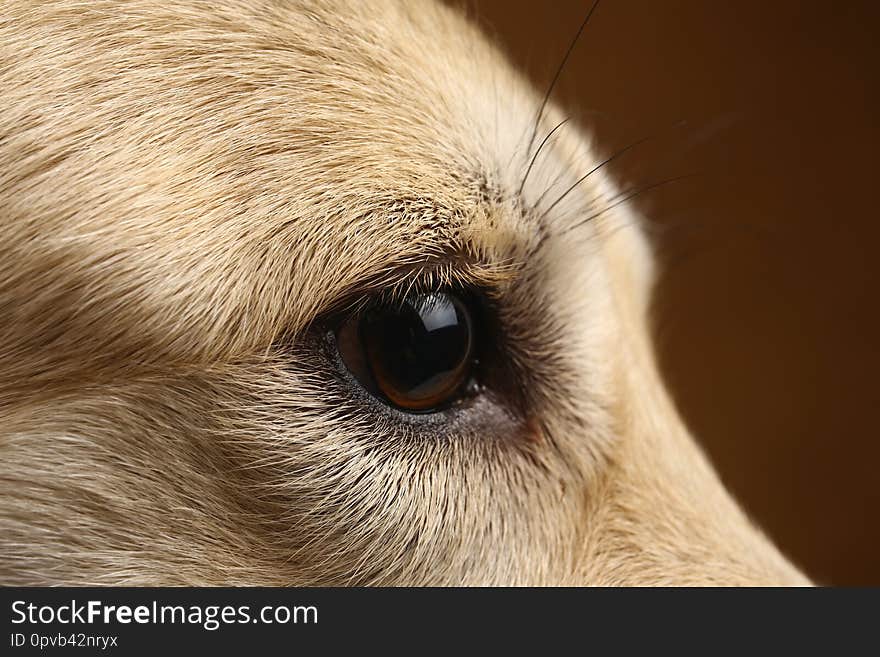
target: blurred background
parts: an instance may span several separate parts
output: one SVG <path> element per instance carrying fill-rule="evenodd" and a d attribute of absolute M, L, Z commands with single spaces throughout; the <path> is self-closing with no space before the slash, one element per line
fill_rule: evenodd
<path fill-rule="evenodd" d="M 599 147 L 606 155 L 646 135 L 653 139 L 623 156 L 615 172 L 627 184 L 642 185 L 686 173 L 696 176 L 648 192 L 637 200 L 661 255 L 663 268 L 654 308 L 660 364 L 683 416 L 716 465 L 727 486 L 791 559 L 821 584 L 880 586 L 880 378 L 880 271 L 877 178 L 880 51 L 880 2 L 669 0 L 604 0 L 595 12 L 559 80 L 553 97 L 592 130 Z M 464 0 L 468 8 L 542 90 L 546 88 L 589 7 L 589 0 Z"/>

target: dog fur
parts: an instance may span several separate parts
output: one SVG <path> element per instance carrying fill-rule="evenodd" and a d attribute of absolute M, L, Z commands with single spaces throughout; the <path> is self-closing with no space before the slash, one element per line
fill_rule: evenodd
<path fill-rule="evenodd" d="M 413 0 L 283 2 L 270 0 L 5 1 L 0 20 L 0 574 L 2 584 L 243 585 L 606 585 L 801 584 L 806 582 L 734 504 L 677 415 L 660 380 L 651 347 L 648 314 L 653 263 L 640 223 L 601 168 L 551 208 L 551 203 L 602 159 L 571 121 L 547 140 L 521 184 L 541 139 L 565 116 L 552 104 L 542 113 L 536 139 L 528 143 L 541 97 L 454 7 Z M 494 301 L 505 336 L 504 350 L 523 392 L 525 414 L 503 412 L 495 401 L 415 420 L 365 401 L 333 366 L 320 342 L 320 322 L 344 301 L 415 284 L 478 286 Z"/>

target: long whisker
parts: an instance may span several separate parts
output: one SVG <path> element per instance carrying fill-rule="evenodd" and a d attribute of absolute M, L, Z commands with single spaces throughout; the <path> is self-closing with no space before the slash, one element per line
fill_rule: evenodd
<path fill-rule="evenodd" d="M 690 173 L 657 181 L 653 183 L 635 189 L 624 191 L 616 195 L 609 199 L 610 203 L 579 221 L 561 230 L 557 235 L 562 235 L 582 227 L 591 221 L 615 208 L 629 201 L 638 196 L 658 188 L 686 179 L 695 177 L 698 174 Z"/>
<path fill-rule="evenodd" d="M 570 120 L 570 117 L 567 117 L 553 128 L 545 137 L 534 154 L 526 170 L 518 190 L 518 196 L 521 196 L 525 185 L 531 171 L 538 157 L 542 150 L 554 133 Z"/>
<path fill-rule="evenodd" d="M 642 194 L 685 179 L 695 177 L 696 173 L 690 173 L 657 181 L 639 188 L 624 191 L 611 197 L 608 203 L 584 218 L 552 235 L 545 234 L 529 249 L 529 258 L 533 257 L 540 253 L 549 238 L 560 236 L 582 227 L 602 215 Z"/>
<path fill-rule="evenodd" d="M 525 152 L 529 153 L 534 143 L 540 123 L 543 114 L 550 97 L 573 50 L 600 1 L 601 0 L 594 0 L 593 4 L 581 24 L 575 36 L 569 45 L 567 50 L 544 96 L 536 116 L 530 138 Z"/>
<path fill-rule="evenodd" d="M 685 125 L 688 123 L 684 120 L 678 120 L 669 127 L 650 135 L 646 136 L 625 146 L 621 149 L 599 163 L 592 169 L 579 179 L 570 187 L 548 208 L 541 215 L 541 219 L 550 212 L 575 188 L 586 180 L 594 173 L 625 153 L 630 150 L 650 140 L 656 139 L 664 134 L 668 130 L 673 130 Z M 538 209 L 544 197 L 555 185 L 558 179 L 546 188 L 533 207 L 534 211 Z"/>
<path fill-rule="evenodd" d="M 640 139 L 625 146 L 610 156 L 600 162 L 575 182 L 564 192 L 545 210 L 541 213 L 540 218 L 542 219 L 548 214 L 576 188 L 593 174 L 630 150 L 652 138 L 648 136 Z M 548 189 L 539 198 L 534 207 L 537 209 Z"/>

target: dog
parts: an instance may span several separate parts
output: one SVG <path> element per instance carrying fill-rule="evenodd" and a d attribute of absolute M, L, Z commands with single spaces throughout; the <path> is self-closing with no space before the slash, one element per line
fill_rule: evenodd
<path fill-rule="evenodd" d="M 651 342 L 650 302 L 655 263 L 640 220 L 581 128 L 523 78 L 460 9 L 424 0 L 211 0 L 54 1 L 36 2 L 7 2 L 0 26 L 0 582 L 9 585 L 800 585 L 809 583 L 734 503 L 674 408 L 657 369 Z"/>

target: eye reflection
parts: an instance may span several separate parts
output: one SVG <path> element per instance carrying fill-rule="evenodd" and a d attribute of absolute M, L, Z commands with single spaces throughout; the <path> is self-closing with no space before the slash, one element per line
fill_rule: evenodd
<path fill-rule="evenodd" d="M 410 412 L 431 412 L 449 404 L 458 396 L 471 377 L 473 366 L 474 330 L 471 311 L 464 302 L 453 294 L 436 292 L 408 297 L 402 304 L 394 306 L 377 306 L 346 322 L 337 333 L 337 343 L 343 362 L 365 388 L 385 401 Z"/>

